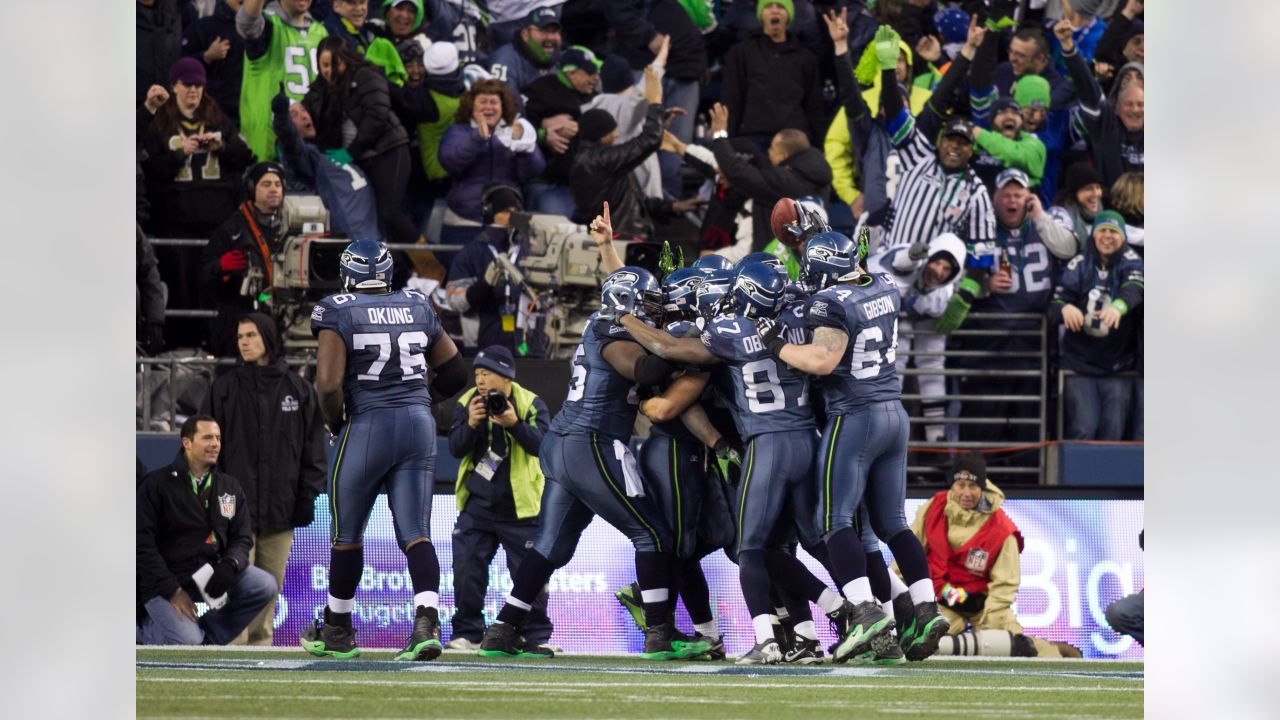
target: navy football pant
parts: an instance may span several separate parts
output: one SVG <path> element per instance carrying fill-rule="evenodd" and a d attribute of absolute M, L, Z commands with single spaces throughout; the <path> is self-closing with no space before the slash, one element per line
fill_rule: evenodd
<path fill-rule="evenodd" d="M 366 525 L 378 493 L 385 489 L 393 517 L 397 540 L 402 550 L 415 540 L 429 539 L 436 449 L 434 420 L 427 405 L 413 405 L 404 407 L 379 409 L 356 414 L 342 431 L 337 441 L 328 448 L 330 514 L 333 544 L 338 545 L 359 544 Z"/>
<path fill-rule="evenodd" d="M 854 522 L 859 504 L 863 505 L 875 535 L 887 542 L 890 537 L 907 528 L 905 513 L 907 440 L 909 431 L 908 417 L 899 400 L 870 404 L 850 414 L 830 417 L 824 429 L 817 465 L 817 494 L 816 523 L 824 539 L 844 528 L 854 528 L 867 552 L 873 551 L 869 536 L 863 535 L 861 524 Z"/>
<path fill-rule="evenodd" d="M 672 548 L 679 558 L 691 558 L 698 543 L 698 527 L 706 475 L 705 465 L 706 459 L 705 446 L 700 442 L 684 440 L 664 434 L 652 434 L 641 447 L 638 459 L 647 490 L 652 492 L 674 537 Z"/>

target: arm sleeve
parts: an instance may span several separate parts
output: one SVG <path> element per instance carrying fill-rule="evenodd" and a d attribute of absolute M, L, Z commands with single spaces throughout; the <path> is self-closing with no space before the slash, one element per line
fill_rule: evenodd
<path fill-rule="evenodd" d="M 975 179 L 974 184 L 974 190 L 967 204 L 967 229 L 968 237 L 963 239 L 970 243 L 986 241 L 995 239 L 996 233 L 994 212 L 990 197 L 982 184 Z"/>
<path fill-rule="evenodd" d="M 624 47 L 636 50 L 646 49 L 649 43 L 658 32 L 647 19 L 643 11 L 647 7 L 647 3 L 612 0 L 603 4 L 604 14 L 609 26 L 614 29 L 615 37 L 614 42 L 616 47 Z"/>
<path fill-rule="evenodd" d="M 1122 11 L 1116 11 L 1108 21 L 1106 28 L 1095 49 L 1095 59 L 1114 65 L 1118 71 L 1124 63 L 1123 51 L 1124 47 L 1123 41 L 1133 21 L 1124 15 Z"/>
<path fill-rule="evenodd" d="M 477 130 L 469 125 L 455 124 L 448 128 L 440 142 L 437 153 L 441 166 L 452 176 L 457 177 L 473 164 L 481 152 L 487 147 L 487 143 L 480 136 Z"/>
<path fill-rule="evenodd" d="M 1087 124 L 1090 119 L 1097 119 L 1100 114 L 1103 101 L 1103 93 L 1092 73 L 1084 56 L 1077 50 L 1069 54 L 1064 53 L 1063 58 L 1076 91 L 1080 111 Z"/>
<path fill-rule="evenodd" d="M 156 324 L 163 323 L 165 306 L 164 292 L 156 258 L 150 241 L 138 226 L 137 231 L 137 289 L 140 301 L 140 312 L 145 322 Z"/>
<path fill-rule="evenodd" d="M 722 173 L 733 185 L 734 189 L 749 197 L 759 197 L 772 194 L 767 185 L 763 171 L 757 168 L 737 154 L 728 140 L 723 138 L 712 142 L 711 149 Z"/>
<path fill-rule="evenodd" d="M 470 427 L 467 420 L 469 414 L 466 406 L 455 402 L 454 413 L 448 436 L 449 451 L 452 456 L 459 459 L 464 458 L 472 452 L 481 434 L 476 430 Z"/>
<path fill-rule="evenodd" d="M 380 72 L 370 71 L 363 73 L 364 81 L 368 86 L 355 98 L 363 107 L 363 114 L 355 137 L 348 148 L 349 153 L 354 157 L 359 157 L 366 148 L 375 146 L 380 136 L 387 132 L 391 123 L 392 113 L 388 83 Z"/>
<path fill-rule="evenodd" d="M 1053 255 L 1062 260 L 1068 260 L 1077 252 L 1077 244 L 1074 234 L 1062 225 L 1047 211 L 1043 211 L 1032 221 L 1041 240 Z"/>
<path fill-rule="evenodd" d="M 1005 541 L 996 560 L 989 573 L 988 594 L 983 610 L 983 615 L 991 615 L 1009 609 L 1015 600 L 1021 580 L 1020 575 L 1020 561 L 1016 536 L 1011 534 Z"/>
<path fill-rule="evenodd" d="M 539 397 L 535 397 L 528 417 L 520 419 L 510 430 L 512 436 L 529 455 L 537 456 L 542 439 L 549 428 L 549 411 L 544 401 Z"/>
<path fill-rule="evenodd" d="M 1062 309 L 1065 304 L 1076 304 L 1080 296 L 1080 279 L 1081 269 L 1087 258 L 1083 255 L 1076 255 L 1065 267 L 1056 286 L 1048 312 L 1049 322 L 1056 324 L 1061 323 L 1062 317 Z"/>
<path fill-rule="evenodd" d="M 306 390 L 306 403 L 304 409 L 307 413 L 304 429 L 303 444 L 301 456 L 302 466 L 299 481 L 298 494 L 299 502 L 314 502 L 315 496 L 325 491 L 327 470 L 325 425 L 314 390 L 309 384 L 304 383 Z"/>
<path fill-rule="evenodd" d="M 827 132 L 823 145 L 824 156 L 832 170 L 833 177 L 832 184 L 839 199 L 851 206 L 861 193 L 855 184 L 856 161 L 854 157 L 851 136 L 846 119 L 846 109 L 842 108 L 838 111 Z"/>
<path fill-rule="evenodd" d="M 1008 167 L 1014 167 L 1026 171 L 1035 183 L 1043 176 L 1046 154 L 1044 144 L 1036 136 L 1023 132 L 1018 140 L 1012 140 L 998 132 L 987 129 L 979 133 L 976 144 Z"/>
<path fill-rule="evenodd" d="M 180 581 L 169 570 L 159 550 L 156 535 L 156 527 L 158 520 L 152 481 L 148 477 L 137 491 L 136 520 L 136 579 L 139 587 L 152 587 L 156 589 L 156 594 L 167 599 L 180 587 Z M 138 598 L 140 602 L 151 598 Z"/>
<path fill-rule="evenodd" d="M 249 553 L 253 546 L 252 525 L 250 511 L 247 502 L 237 502 L 235 515 L 229 523 L 227 545 L 222 555 L 222 559 L 230 559 L 238 571 L 243 571 L 249 564 Z M 239 494 L 241 500 L 248 499 L 245 491 L 240 487 Z"/>
<path fill-rule="evenodd" d="M 810 79 L 807 86 L 805 94 L 802 99 L 802 105 L 809 122 L 809 137 L 811 144 L 815 145 L 822 140 L 825 123 L 825 112 L 823 103 L 817 59 L 810 51 L 806 60 L 807 74 Z"/>
<path fill-rule="evenodd" d="M 306 150 L 304 143 L 288 115 L 277 115 L 273 112 L 272 119 L 272 126 L 277 138 L 277 142 L 285 166 L 296 174 L 298 178 L 310 185 L 314 186 L 315 182 L 316 169 L 310 155 Z"/>
<path fill-rule="evenodd" d="M 659 104 L 650 104 L 646 112 L 643 126 L 640 134 L 628 141 L 610 146 L 599 146 L 595 148 L 597 166 L 611 175 L 620 175 L 631 172 L 660 147 L 662 139 L 661 115 L 662 108 Z"/>
<path fill-rule="evenodd" d="M 721 101 L 729 111 L 728 127 L 727 131 L 730 136 L 736 136 L 741 123 L 742 115 L 745 109 L 745 70 L 741 57 L 742 44 L 732 48 L 725 58 L 724 73 L 721 92 Z"/>
<path fill-rule="evenodd" d="M 970 106 L 974 123 L 985 128 L 990 127 L 992 106 L 997 96 L 996 80 L 997 50 L 1000 38 L 996 33 L 988 33 L 983 42 L 976 51 L 970 74 Z M 964 59 L 958 56 L 958 60 Z"/>
<path fill-rule="evenodd" d="M 400 116 L 412 124 L 423 124 L 436 122 L 439 118 L 439 107 L 425 84 L 414 88 L 393 85 L 389 87 L 392 97 L 393 107 Z"/>
<path fill-rule="evenodd" d="M 1144 299 L 1144 272 L 1143 261 L 1139 259 L 1134 262 L 1126 262 L 1127 268 L 1123 274 L 1123 279 L 1116 298 L 1126 304 L 1125 314 L 1141 305 Z M 1125 252 L 1132 252 L 1130 249 Z"/>

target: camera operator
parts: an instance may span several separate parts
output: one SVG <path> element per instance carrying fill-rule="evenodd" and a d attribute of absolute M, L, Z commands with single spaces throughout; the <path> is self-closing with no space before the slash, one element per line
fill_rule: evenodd
<path fill-rule="evenodd" d="M 481 347 L 499 345 L 511 352 L 517 348 L 517 330 L 527 331 L 527 316 L 528 300 L 523 294 L 523 287 L 509 279 L 498 258 L 501 253 L 514 265 L 518 265 L 520 258 L 526 251 L 511 225 L 511 214 L 523 210 L 523 198 L 518 188 L 502 181 L 484 186 L 480 198 L 483 227 L 472 242 L 466 244 L 453 259 L 449 271 L 446 289 L 450 307 L 460 314 L 463 338 L 463 354 L 468 357 Z"/>
<path fill-rule="evenodd" d="M 209 351 L 218 356 L 231 356 L 238 352 L 236 340 L 237 318 L 259 308 L 265 294 L 270 292 L 272 277 L 271 255 L 280 250 L 285 229 L 281 210 L 284 198 L 284 170 L 278 163 L 262 162 L 249 167 L 244 173 L 244 191 L 247 198 L 224 223 L 214 232 L 201 257 L 201 282 L 218 314 L 214 321 L 208 345 Z"/>
<path fill-rule="evenodd" d="M 503 346 L 486 346 L 474 359 L 476 386 L 459 397 L 449 435 L 449 452 L 460 460 L 456 486 L 459 514 L 452 536 L 455 609 L 448 648 L 470 650 L 478 648 L 485 631 L 483 612 L 489 581 L 489 567 L 500 543 L 507 555 L 509 569 L 513 577 L 536 536 L 544 478 L 538 459 L 538 448 L 549 426 L 550 414 L 544 400 L 515 382 L 515 367 L 512 353 Z M 546 612 L 547 593 L 543 590 L 525 627 L 527 651 L 542 654 L 553 629 Z"/>

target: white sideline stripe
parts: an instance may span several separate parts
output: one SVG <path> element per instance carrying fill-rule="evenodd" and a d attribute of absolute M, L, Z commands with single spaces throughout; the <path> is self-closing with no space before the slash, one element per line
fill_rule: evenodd
<path fill-rule="evenodd" d="M 925 662 L 966 664 L 971 663 L 1011 662 L 1031 664 L 1060 663 L 1081 664 L 1091 666 L 1111 664 L 1130 664 L 1145 665 L 1145 659 L 1104 658 L 1041 658 L 977 656 L 936 656 Z M 252 646 L 248 645 L 226 646 L 204 645 L 197 646 L 175 645 L 134 646 L 136 650 L 148 652 L 154 650 L 193 653 L 220 654 L 228 652 L 249 652 L 297 655 L 300 651 L 299 647 L 279 646 Z M 638 658 L 636 653 L 595 653 L 575 652 L 556 655 L 565 658 Z M 398 652 L 404 648 L 397 647 L 381 648 L 361 646 L 361 651 L 380 652 Z M 446 656 L 451 654 L 474 655 L 474 651 L 447 649 L 443 650 Z"/>
<path fill-rule="evenodd" d="M 350 678 L 263 678 L 247 675 L 235 678 L 202 678 L 137 676 L 136 683 L 160 682 L 167 683 L 235 683 L 357 685 L 399 687 L 418 685 L 433 687 L 447 686 L 461 688 L 475 688 L 475 681 L 453 681 L 434 678 L 430 680 L 389 680 Z M 645 686 L 673 689 L 688 688 L 712 688 L 825 689 L 918 690 L 924 687 L 919 683 L 810 683 L 784 683 L 753 680 L 749 682 L 690 682 L 678 683 L 645 681 Z M 961 685 L 939 684 L 926 687 L 939 690 L 993 690 L 1043 692 L 1107 692 L 1142 693 L 1143 687 L 1105 687 L 1085 685 L 1067 686 L 1009 686 L 996 684 L 978 685 Z M 635 688 L 634 682 L 607 683 L 603 682 L 503 682 L 504 688 L 545 688 L 549 687 L 570 688 L 592 687 L 597 688 Z"/>

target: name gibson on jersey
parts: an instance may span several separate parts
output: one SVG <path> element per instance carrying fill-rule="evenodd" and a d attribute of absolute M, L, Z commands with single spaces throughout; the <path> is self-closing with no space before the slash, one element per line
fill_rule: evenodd
<path fill-rule="evenodd" d="M 890 296 L 883 296 L 862 304 L 863 311 L 868 319 L 872 319 L 888 313 L 895 312 L 896 309 Z"/>

